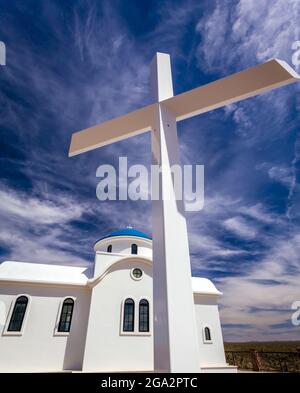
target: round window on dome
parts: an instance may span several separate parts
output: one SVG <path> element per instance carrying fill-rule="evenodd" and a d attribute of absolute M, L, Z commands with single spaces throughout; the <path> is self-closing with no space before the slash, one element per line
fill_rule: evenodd
<path fill-rule="evenodd" d="M 134 268 L 131 273 L 132 277 L 137 280 L 141 279 L 143 274 L 142 270 L 138 268 Z"/>

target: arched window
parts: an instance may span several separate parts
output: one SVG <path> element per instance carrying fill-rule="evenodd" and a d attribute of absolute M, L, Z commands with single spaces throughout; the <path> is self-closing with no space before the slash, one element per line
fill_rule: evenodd
<path fill-rule="evenodd" d="M 7 331 L 14 332 L 20 332 L 22 328 L 22 326 L 24 319 L 28 303 L 28 298 L 25 296 L 21 296 L 17 298 L 17 299 L 14 306 L 10 321 Z"/>
<path fill-rule="evenodd" d="M 123 322 L 123 331 L 126 332 L 133 332 L 134 330 L 134 309 L 135 307 L 134 300 L 130 298 L 127 298 L 124 303 Z"/>
<path fill-rule="evenodd" d="M 137 254 L 138 252 L 138 246 L 136 244 L 132 244 L 131 247 L 131 254 Z"/>
<path fill-rule="evenodd" d="M 142 332 L 149 332 L 149 303 L 146 299 L 142 299 L 139 303 L 139 331 Z"/>
<path fill-rule="evenodd" d="M 211 335 L 210 328 L 206 326 L 204 329 L 204 338 L 206 342 L 211 341 Z"/>
<path fill-rule="evenodd" d="M 58 328 L 58 332 L 69 332 L 71 327 L 71 323 L 74 305 L 74 300 L 70 298 L 68 298 L 64 300 L 61 312 L 59 324 Z"/>
<path fill-rule="evenodd" d="M 108 245 L 107 250 L 108 253 L 111 253 L 112 251 L 112 245 Z"/>

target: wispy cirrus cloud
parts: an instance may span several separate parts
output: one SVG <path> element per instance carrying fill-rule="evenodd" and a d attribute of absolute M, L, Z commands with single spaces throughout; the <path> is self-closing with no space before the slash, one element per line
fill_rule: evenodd
<path fill-rule="evenodd" d="M 83 214 L 85 206 L 75 203 L 71 198 L 59 197 L 58 201 L 54 202 L 47 200 L 42 201 L 35 197 L 30 197 L 5 190 L 0 190 L 0 200 L 1 198 L 0 212 L 3 218 L 8 218 L 11 216 L 35 223 L 46 224 L 59 224 L 74 219 L 78 219 Z"/>
<path fill-rule="evenodd" d="M 75 220 L 79 220 L 85 212 L 86 205 L 76 203 L 72 197 L 52 195 L 52 200 L 41 199 L 37 197 L 28 197 L 28 195 L 17 193 L 5 187 L 0 190 L 1 205 L 0 212 L 0 218 L 1 222 L 5 222 L 0 231 L 0 244 L 2 249 L 6 250 L 7 259 L 26 261 L 30 261 L 40 263 L 71 263 L 87 265 L 89 263 L 85 247 L 81 250 L 77 240 L 70 242 L 67 238 L 72 228 L 70 223 Z"/>
<path fill-rule="evenodd" d="M 256 235 L 257 234 L 256 229 L 248 225 L 245 220 L 239 217 L 231 217 L 233 218 L 226 219 L 223 223 L 224 227 L 228 230 L 233 232 L 235 235 L 240 236 L 247 239 L 253 239 Z"/>
<path fill-rule="evenodd" d="M 274 58 L 281 58 L 291 62 L 292 50 L 292 43 L 300 37 L 300 28 L 298 22 L 300 15 L 300 6 L 298 0 L 276 0 L 271 3 L 267 0 L 253 3 L 247 0 L 239 0 L 231 3 L 230 7 L 222 1 L 216 1 L 213 10 L 209 10 L 204 18 L 200 19 L 195 30 L 201 35 L 202 40 L 197 49 L 197 55 L 199 66 L 207 71 L 224 73 L 227 67 L 245 67 Z"/>

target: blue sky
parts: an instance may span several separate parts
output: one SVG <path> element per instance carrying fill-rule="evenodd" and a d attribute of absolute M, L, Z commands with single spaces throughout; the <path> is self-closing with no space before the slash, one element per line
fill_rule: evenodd
<path fill-rule="evenodd" d="M 300 4 L 298 0 L 250 1 L 111 1 L 0 1 L 0 40 L 6 43 L 8 65 L 0 68 L 1 154 L 0 179 L 0 261 L 13 260 L 60 264 L 89 265 L 93 263 L 93 243 L 112 230 L 129 225 L 151 233 L 151 206 L 149 201 L 101 202 L 96 199 L 96 169 L 101 164 L 116 164 L 119 156 L 128 156 L 129 164 L 150 164 L 150 136 L 145 134 L 69 159 L 67 155 L 71 133 L 151 103 L 149 92 L 149 64 L 156 51 L 171 53 L 174 89 L 176 94 L 209 82 L 275 57 L 292 62 L 292 43 L 300 38 Z M 205 207 L 202 212 L 187 212 L 187 217 L 193 274 L 211 278 L 224 294 L 220 307 L 225 339 L 238 341 L 299 339 L 300 328 L 291 325 L 292 303 L 300 298 L 300 218 L 299 214 L 300 198 L 299 177 L 300 159 L 299 110 L 299 85 L 292 85 L 179 123 L 178 130 L 183 164 L 205 164 Z"/>

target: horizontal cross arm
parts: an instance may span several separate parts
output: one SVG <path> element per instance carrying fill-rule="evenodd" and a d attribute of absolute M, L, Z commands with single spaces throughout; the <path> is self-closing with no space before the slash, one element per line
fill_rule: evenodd
<path fill-rule="evenodd" d="M 72 136 L 69 152 L 69 157 L 77 155 L 103 146 L 150 130 L 155 109 L 156 104 L 152 104 L 132 112 L 128 114 L 92 127 L 86 129 L 75 133 Z"/>
<path fill-rule="evenodd" d="M 280 60 L 275 59 L 259 65 L 234 74 L 216 81 L 162 101 L 161 103 L 175 114 L 177 121 L 181 120 L 245 99 L 270 90 L 296 81 L 300 79 L 299 75 L 285 62 Z"/>

